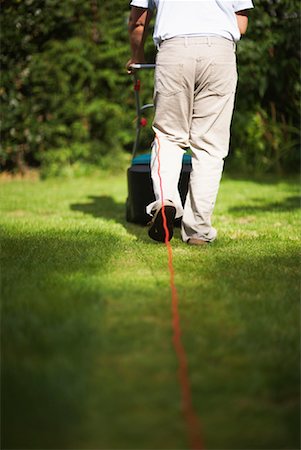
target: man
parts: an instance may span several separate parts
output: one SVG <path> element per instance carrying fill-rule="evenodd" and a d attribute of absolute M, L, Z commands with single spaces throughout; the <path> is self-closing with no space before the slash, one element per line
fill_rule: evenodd
<path fill-rule="evenodd" d="M 129 71 L 132 63 L 144 63 L 144 44 L 152 13 L 156 10 L 154 40 L 158 50 L 156 61 L 154 96 L 155 112 L 153 127 L 155 138 L 152 149 L 151 172 L 156 201 L 147 206 L 147 212 L 153 216 L 148 234 L 152 239 L 163 242 L 173 237 L 173 219 L 183 216 L 181 230 L 182 239 L 190 245 L 202 245 L 215 241 L 218 232 L 211 226 L 211 218 L 216 200 L 223 168 L 224 159 L 228 153 L 231 123 L 237 79 L 236 62 L 236 43 L 246 31 L 248 22 L 247 10 L 253 8 L 252 0 L 233 1 L 229 0 L 132 0 L 129 22 L 129 30 L 131 49 L 131 58 L 126 65 Z M 192 153 L 192 169 L 187 197 L 183 208 L 178 190 L 178 184 L 182 163 L 182 157 L 189 147 Z M 163 223 L 166 216 L 167 228 Z"/>

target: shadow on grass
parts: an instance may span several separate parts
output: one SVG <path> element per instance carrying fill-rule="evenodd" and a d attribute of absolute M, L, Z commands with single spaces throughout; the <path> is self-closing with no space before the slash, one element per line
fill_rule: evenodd
<path fill-rule="evenodd" d="M 139 240 L 151 242 L 147 234 L 147 227 L 142 225 L 127 222 L 125 215 L 125 204 L 116 202 L 111 196 L 89 196 L 90 203 L 73 204 L 70 206 L 71 210 L 80 212 L 91 215 L 96 218 L 102 218 L 116 221 L 125 227 L 128 232 L 136 236 Z M 266 199 L 254 198 L 250 200 L 255 205 L 243 205 L 231 207 L 228 209 L 229 213 L 238 214 L 254 214 L 262 212 L 289 212 L 300 208 L 300 197 L 296 196 L 290 196 L 279 202 L 267 202 Z M 178 221 L 175 225 L 177 229 L 181 225 Z"/>
<path fill-rule="evenodd" d="M 48 231 L 44 233 L 9 234 L 2 239 L 3 272 L 2 277 L 2 448 L 11 449 L 110 449 L 185 448 L 178 411 L 178 388 L 174 380 L 175 370 L 173 352 L 162 344 L 170 336 L 164 308 L 164 290 L 160 302 L 156 285 L 146 285 L 144 276 L 134 278 L 130 285 L 102 275 L 110 274 L 110 260 L 130 249 L 119 236 L 109 232 Z M 224 440 L 224 448 L 247 448 L 292 448 L 298 440 L 298 414 L 296 410 L 298 382 L 297 328 L 292 307 L 296 297 L 291 288 L 295 283 L 295 271 L 284 271 L 297 265 L 297 256 L 267 258 L 255 257 L 250 261 L 248 254 L 233 258 L 225 254 L 207 261 L 204 277 L 192 277 L 197 259 L 186 262 L 183 283 L 189 280 L 196 295 L 186 300 L 183 324 L 190 354 L 194 355 L 196 404 L 209 409 L 209 435 L 215 437 L 217 421 Z M 106 196 L 104 202 L 94 198 L 92 203 L 85 206 L 86 213 L 117 220 L 124 207 Z M 220 411 L 221 395 L 230 412 L 228 422 L 215 411 Z M 236 417 L 246 417 L 238 430 Z M 262 402 L 252 404 L 252 397 L 263 397 Z M 233 426 L 227 439 L 227 428 Z"/>
<path fill-rule="evenodd" d="M 97 218 L 113 219 L 124 225 L 127 223 L 125 217 L 125 204 L 117 203 L 113 198 L 109 196 L 104 195 L 102 196 L 90 196 L 87 198 L 91 201 L 89 203 L 73 204 L 69 207 L 74 211 L 79 211 Z"/>
<path fill-rule="evenodd" d="M 1 449 L 71 449 L 148 448 L 146 443 L 156 435 L 153 448 L 160 448 L 155 442 L 166 443 L 166 448 L 176 448 L 177 437 L 184 440 L 179 424 L 170 425 L 170 413 L 158 418 L 158 412 L 167 408 L 177 419 L 177 390 L 164 386 L 164 378 L 158 378 L 158 367 L 164 367 L 170 357 L 173 366 L 173 354 L 161 348 L 161 339 L 170 328 L 164 321 L 157 338 L 153 331 L 155 322 L 161 318 L 162 305 L 156 296 L 156 286 L 148 286 L 146 290 L 144 277 L 135 279 L 130 284 L 110 278 L 116 257 L 123 254 L 129 242 L 113 232 L 47 230 L 43 232 L 9 232 L 2 235 L 2 304 L 1 419 Z M 153 364 L 159 346 L 162 356 Z M 145 296 L 156 300 L 155 304 L 143 300 Z M 161 300 L 165 302 L 165 290 L 161 289 Z M 169 385 L 177 387 L 172 378 Z"/>
<path fill-rule="evenodd" d="M 87 282 L 88 278 L 101 273 L 106 274 L 109 268 L 111 257 L 120 251 L 120 240 L 109 233 L 95 233 L 94 240 L 90 233 L 64 232 L 60 231 L 54 232 L 48 230 L 44 233 L 34 234 L 3 235 L 1 239 L 2 245 L 1 257 L 3 264 L 2 276 L 1 341 L 2 352 L 1 359 L 1 426 L 1 448 L 39 449 L 44 448 L 75 448 L 78 436 L 74 424 L 83 421 L 83 413 L 86 409 L 86 390 L 93 357 L 102 347 L 102 330 L 106 315 L 107 295 L 106 287 Z M 94 243 L 98 240 L 102 242 L 101 249 Z"/>
<path fill-rule="evenodd" d="M 70 205 L 70 209 L 74 211 L 79 211 L 91 215 L 96 218 L 102 218 L 115 221 L 124 226 L 127 231 L 141 241 L 151 243 L 154 245 L 158 245 L 158 243 L 150 239 L 147 232 L 148 228 L 147 225 L 145 225 L 129 222 L 126 219 L 126 209 L 125 204 L 116 202 L 111 196 L 89 196 L 91 203 L 74 204 Z M 174 224 L 178 234 L 180 233 L 181 219 L 177 219 Z"/>
<path fill-rule="evenodd" d="M 128 232 L 134 236 L 140 241 L 151 243 L 157 245 L 157 243 L 149 239 L 147 232 L 147 226 L 129 222 L 126 219 L 126 208 L 125 203 L 119 203 L 114 200 L 114 198 L 106 195 L 100 196 L 94 196 L 92 195 L 87 198 L 91 201 L 88 203 L 78 203 L 70 205 L 70 209 L 74 211 L 79 211 L 85 214 L 88 214 L 96 218 L 102 218 L 108 220 L 113 220 L 118 223 L 122 225 Z"/>
<path fill-rule="evenodd" d="M 268 212 L 287 212 L 295 210 L 300 208 L 300 197 L 296 196 L 290 196 L 279 202 L 273 202 L 269 203 L 264 199 L 256 198 L 249 200 L 258 204 L 250 205 L 245 205 L 237 206 L 229 208 L 229 212 L 240 213 L 245 213 Z"/>

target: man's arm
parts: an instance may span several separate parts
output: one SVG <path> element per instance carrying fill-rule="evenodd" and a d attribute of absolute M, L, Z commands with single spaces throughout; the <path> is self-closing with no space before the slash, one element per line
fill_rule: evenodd
<path fill-rule="evenodd" d="M 238 11 L 235 13 L 236 15 L 238 25 L 241 36 L 242 35 L 246 33 L 248 25 L 248 11 L 246 10 L 241 10 L 243 11 Z"/>
<path fill-rule="evenodd" d="M 129 37 L 131 49 L 131 57 L 126 66 L 130 73 L 129 65 L 136 63 L 144 63 L 144 45 L 149 25 L 152 15 L 152 10 L 148 9 L 136 7 L 132 7 L 130 13 L 128 27 L 129 33 Z"/>

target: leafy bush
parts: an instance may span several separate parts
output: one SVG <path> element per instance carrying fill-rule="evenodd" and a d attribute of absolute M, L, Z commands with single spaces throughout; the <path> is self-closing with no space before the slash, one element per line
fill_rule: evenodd
<path fill-rule="evenodd" d="M 67 165 L 82 164 L 103 167 L 120 162 L 123 158 L 124 150 L 129 151 L 133 141 L 135 125 L 135 108 L 130 79 L 125 72 L 124 66 L 129 56 L 129 48 L 127 32 L 128 3 L 123 0 L 100 1 L 68 0 L 3 0 L 1 20 L 2 40 L 2 84 L 0 89 L 2 114 L 2 145 L 0 151 L 0 162 L 2 169 L 25 170 L 27 165 L 42 165 L 44 172 L 59 173 Z M 251 13 L 249 33 L 238 45 L 240 80 L 232 131 L 232 152 L 229 161 L 229 169 L 249 172 L 278 171 L 295 168 L 299 159 L 298 142 L 300 82 L 299 77 L 299 9 L 297 0 L 264 0 L 255 2 L 256 9 Z M 144 74 L 142 96 L 147 102 L 151 101 L 153 84 L 152 73 Z M 141 148 L 149 148 L 152 137 L 149 129 L 142 137 Z M 149 61 L 153 60 L 155 51 L 152 41 L 149 37 L 146 51 Z"/>
<path fill-rule="evenodd" d="M 283 170 L 292 170 L 298 168 L 299 154 L 300 95 L 301 87 L 299 76 L 300 10 L 298 0 L 262 0 L 254 2 L 255 8 L 250 15 L 250 23 L 247 35 L 238 45 L 239 81 L 236 109 L 234 116 L 232 131 L 232 155 L 229 166 L 233 169 L 245 171 L 250 173 L 271 171 L 279 173 Z"/>
<path fill-rule="evenodd" d="M 2 80 L 3 85 L 1 89 L 3 122 L 2 129 L 2 146 L 0 155 L 2 166 L 6 168 L 15 167 L 22 171 L 26 164 L 40 163 L 44 166 L 72 164 L 79 161 L 99 165 L 109 164 L 104 156 L 109 154 L 115 160 L 122 156 L 121 150 L 128 145 L 131 139 L 130 133 L 125 132 L 129 127 L 129 119 L 125 113 L 124 105 L 127 101 L 128 93 L 124 88 L 129 84 L 124 69 L 127 52 L 126 8 L 116 17 L 116 5 L 120 6 L 121 1 L 110 1 L 112 8 L 95 1 L 90 2 L 69 0 L 62 2 L 51 0 L 39 1 L 35 0 L 17 1 L 3 1 L 2 21 L 6 24 L 2 28 L 2 39 L 3 45 L 2 60 L 4 72 Z"/>

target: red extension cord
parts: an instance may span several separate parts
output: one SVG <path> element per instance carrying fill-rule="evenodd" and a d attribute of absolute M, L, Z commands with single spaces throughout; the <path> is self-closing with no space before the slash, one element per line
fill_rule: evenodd
<path fill-rule="evenodd" d="M 169 239 L 169 234 L 165 212 L 162 182 L 160 170 L 160 142 L 158 137 L 156 135 L 158 162 L 158 173 L 160 185 L 160 190 L 162 206 L 162 211 L 163 225 L 165 233 L 165 243 L 168 253 L 168 265 L 170 276 L 170 283 L 172 306 L 173 343 L 179 366 L 178 371 L 178 375 L 181 391 L 182 410 L 184 417 L 191 449 L 194 450 L 200 450 L 204 449 L 202 439 L 201 430 L 198 417 L 193 407 L 191 389 L 190 385 L 186 352 L 181 339 L 181 334 L 180 319 L 178 305 L 178 293 L 175 285 L 172 248 Z"/>

